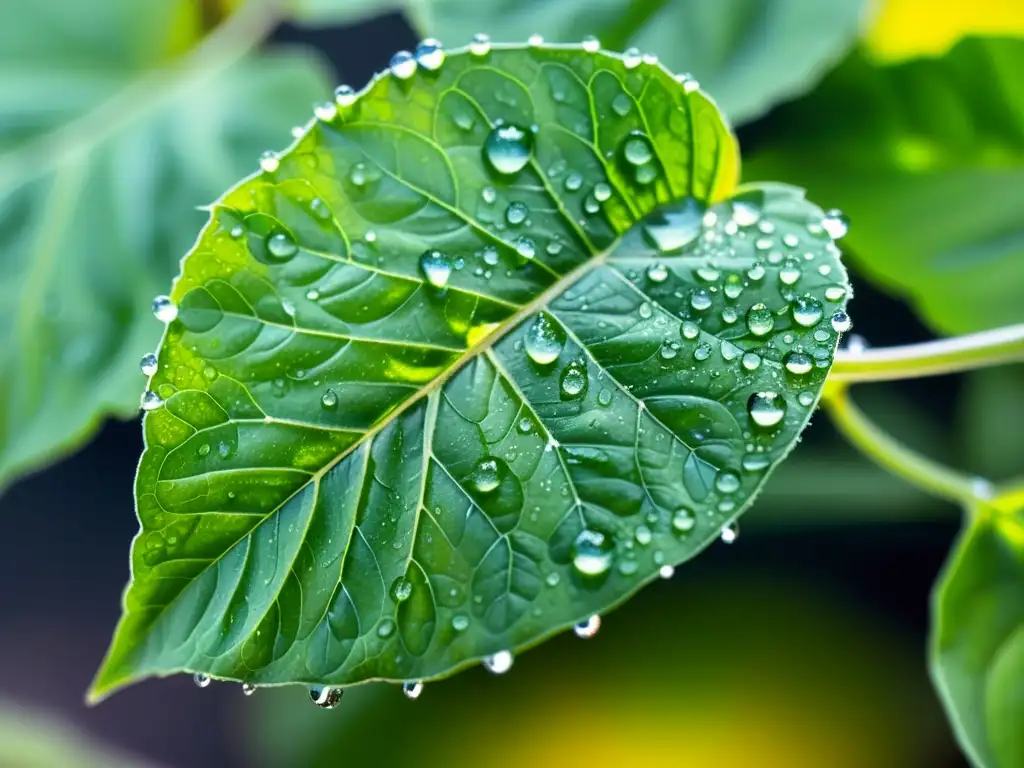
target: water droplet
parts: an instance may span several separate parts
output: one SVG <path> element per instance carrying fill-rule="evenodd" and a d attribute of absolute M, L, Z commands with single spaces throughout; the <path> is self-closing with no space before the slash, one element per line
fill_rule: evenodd
<path fill-rule="evenodd" d="M 653 313 L 653 309 L 650 303 L 646 302 L 642 302 L 638 308 L 638 315 L 643 319 L 648 319 L 652 317 Z"/>
<path fill-rule="evenodd" d="M 468 617 L 462 614 L 455 614 L 451 620 L 451 627 L 457 632 L 465 631 L 469 625 L 469 621 Z"/>
<path fill-rule="evenodd" d="M 613 399 L 613 393 L 608 389 L 602 389 L 597 396 L 598 405 L 604 407 L 608 407 L 611 403 Z"/>
<path fill-rule="evenodd" d="M 585 528 L 578 535 L 572 544 L 572 559 L 574 568 L 582 575 L 592 577 L 606 573 L 612 564 L 614 545 L 611 537 L 600 531 Z"/>
<path fill-rule="evenodd" d="M 254 694 L 257 690 L 257 686 L 253 684 L 247 683 L 243 683 L 241 687 L 242 693 L 246 696 L 250 696 Z"/>
<path fill-rule="evenodd" d="M 521 224 L 526 220 L 529 213 L 528 207 L 523 202 L 512 202 L 506 210 L 506 221 L 513 226 Z"/>
<path fill-rule="evenodd" d="M 315 117 L 322 122 L 329 122 L 335 119 L 337 115 L 337 107 L 335 102 L 327 101 L 323 101 L 315 104 L 313 109 Z"/>
<path fill-rule="evenodd" d="M 485 56 L 491 51 L 491 41 L 489 36 L 483 33 L 476 33 L 469 44 L 469 48 L 472 55 L 480 57 Z"/>
<path fill-rule="evenodd" d="M 813 404 L 815 397 L 813 393 L 809 391 L 803 391 L 798 396 L 798 401 L 801 405 L 805 407 L 809 407 Z"/>
<path fill-rule="evenodd" d="M 847 234 L 849 226 L 849 220 L 839 209 L 832 209 L 826 212 L 821 224 L 824 229 L 833 240 L 839 240 Z"/>
<path fill-rule="evenodd" d="M 725 280 L 723 291 L 727 298 L 734 300 L 740 296 L 744 288 L 742 278 L 737 274 L 728 274 Z"/>
<path fill-rule="evenodd" d="M 601 623 L 601 618 L 598 614 L 594 614 L 587 619 L 579 623 L 574 626 L 574 632 L 576 636 L 584 639 L 588 639 L 594 637 L 600 629 Z"/>
<path fill-rule="evenodd" d="M 496 201 L 497 195 L 496 190 L 491 186 L 485 186 L 482 190 L 481 195 L 484 202 L 490 205 Z"/>
<path fill-rule="evenodd" d="M 560 583 L 561 579 L 559 573 L 555 572 L 550 572 L 545 579 L 545 583 L 550 587 L 555 587 Z"/>
<path fill-rule="evenodd" d="M 731 494 L 736 492 L 740 487 L 740 478 L 734 473 L 727 470 L 722 470 L 716 475 L 715 486 L 718 492 L 725 494 Z"/>
<path fill-rule="evenodd" d="M 445 288 L 452 272 L 452 262 L 446 255 L 435 249 L 429 249 L 420 256 L 419 265 L 422 272 L 428 283 L 437 288 Z"/>
<path fill-rule="evenodd" d="M 446 55 L 442 45 L 438 40 L 431 38 L 427 38 L 420 42 L 415 51 L 415 58 L 418 64 L 426 70 L 431 71 L 439 70 L 445 61 Z"/>
<path fill-rule="evenodd" d="M 696 518 L 693 512 L 686 508 L 681 508 L 674 513 L 672 520 L 672 528 L 679 533 L 684 534 L 689 533 L 694 527 L 696 523 Z"/>
<path fill-rule="evenodd" d="M 483 458 L 477 462 L 470 476 L 471 481 L 475 490 L 481 493 L 490 493 L 499 487 L 502 477 L 504 466 L 504 461 L 499 464 L 500 460 L 493 458 Z"/>
<path fill-rule="evenodd" d="M 413 590 L 413 585 L 410 580 L 403 576 L 399 576 L 393 582 L 390 589 L 391 598 L 396 602 L 402 602 L 410 598 Z"/>
<path fill-rule="evenodd" d="M 774 326 L 774 318 L 765 304 L 761 303 L 756 303 L 749 308 L 746 314 L 746 324 L 749 331 L 756 336 L 763 336 L 771 332 Z"/>
<path fill-rule="evenodd" d="M 565 177 L 564 186 L 567 191 L 577 191 L 581 188 L 583 181 L 582 175 L 576 172 L 571 172 Z"/>
<path fill-rule="evenodd" d="M 700 89 L 700 82 L 689 73 L 681 73 L 676 75 L 676 79 L 683 87 L 685 93 L 692 93 Z"/>
<path fill-rule="evenodd" d="M 748 371 L 754 371 L 758 369 L 761 363 L 761 358 L 757 353 L 751 352 L 745 352 L 741 360 L 741 364 L 744 369 Z"/>
<path fill-rule="evenodd" d="M 323 686 L 312 686 L 309 690 L 309 694 L 310 698 L 316 706 L 322 709 L 329 710 L 335 708 L 341 701 L 343 694 L 343 689 L 339 687 Z"/>
<path fill-rule="evenodd" d="M 801 326 L 805 327 L 809 327 L 814 325 L 820 321 L 823 315 L 823 309 L 821 304 L 813 297 L 808 295 L 799 298 L 795 300 L 792 306 L 792 313 L 795 322 Z"/>
<path fill-rule="evenodd" d="M 571 362 L 563 371 L 560 378 L 560 384 L 562 395 L 566 398 L 576 398 L 586 393 L 588 381 L 586 369 L 583 364 L 576 362 Z"/>
<path fill-rule="evenodd" d="M 276 260 L 281 261 L 286 261 L 292 258 L 298 252 L 298 247 L 293 237 L 288 233 L 284 231 L 277 231 L 268 236 L 266 243 L 267 253 Z"/>
<path fill-rule="evenodd" d="M 787 371 L 796 375 L 803 375 L 809 372 L 813 366 L 813 360 L 810 355 L 801 352 L 791 351 L 784 356 L 784 365 Z"/>
<path fill-rule="evenodd" d="M 529 358 L 534 362 L 541 365 L 547 365 L 557 360 L 565 344 L 566 336 L 562 328 L 542 313 L 537 316 L 524 334 L 524 347 Z"/>
<path fill-rule="evenodd" d="M 723 526 L 720 532 L 720 538 L 723 543 L 727 544 L 731 544 L 736 541 L 739 535 L 739 528 L 737 523 L 733 522 Z"/>
<path fill-rule="evenodd" d="M 533 33 L 528 37 L 527 42 L 530 47 L 537 47 L 543 44 L 544 40 L 543 36 L 538 33 Z"/>
<path fill-rule="evenodd" d="M 396 628 L 395 622 L 389 618 L 384 618 L 379 624 L 377 628 L 377 633 L 378 637 L 385 639 L 393 635 Z"/>
<path fill-rule="evenodd" d="M 747 472 L 760 472 L 765 470 L 769 466 L 770 462 L 768 457 L 761 454 L 753 454 L 751 453 L 744 456 L 741 463 L 742 469 Z"/>
<path fill-rule="evenodd" d="M 356 94 L 354 90 L 351 86 L 343 84 L 338 86 L 335 90 L 335 101 L 338 107 L 345 108 L 352 106 L 356 100 Z"/>
<path fill-rule="evenodd" d="M 508 124 L 494 128 L 490 133 L 485 141 L 483 150 L 485 159 L 496 172 L 502 175 L 512 175 L 518 173 L 529 161 L 532 155 L 533 139 L 532 134 L 519 128 L 514 125 Z"/>
<path fill-rule="evenodd" d="M 696 347 L 693 354 L 694 359 L 700 362 L 707 360 L 710 356 L 713 349 L 709 343 L 703 342 Z"/>
<path fill-rule="evenodd" d="M 328 205 L 320 198 L 316 197 L 310 202 L 310 208 L 314 215 L 321 220 L 326 221 L 332 217 L 332 212 Z"/>
<path fill-rule="evenodd" d="M 152 311 L 155 317 L 160 321 L 164 323 L 170 323 L 178 316 L 178 309 L 168 296 L 162 295 L 156 297 L 152 302 Z"/>
<path fill-rule="evenodd" d="M 700 329 L 697 323 L 687 320 L 682 323 L 680 329 L 680 335 L 687 340 L 692 340 L 698 337 L 700 332 Z"/>
<path fill-rule="evenodd" d="M 536 254 L 536 243 L 531 239 L 525 236 L 517 239 L 515 243 L 515 247 L 518 254 L 525 259 L 533 259 Z"/>
<path fill-rule="evenodd" d="M 415 73 L 417 68 L 417 62 L 413 55 L 407 51 L 403 50 L 394 54 L 391 59 L 389 65 L 389 69 L 393 76 L 402 80 L 410 79 Z"/>
<path fill-rule="evenodd" d="M 145 411 L 151 411 L 160 407 L 164 404 L 164 400 L 156 392 L 147 390 L 143 395 L 141 401 L 141 408 Z"/>
<path fill-rule="evenodd" d="M 653 159 L 653 151 L 649 139 L 643 133 L 637 132 L 633 132 L 625 141 L 623 145 L 623 155 L 628 163 L 635 166 L 640 166 L 645 165 Z"/>
<path fill-rule="evenodd" d="M 482 252 L 482 258 L 485 263 L 490 266 L 494 266 L 498 264 L 499 256 L 497 249 L 492 246 L 486 246 Z"/>
<path fill-rule="evenodd" d="M 762 280 L 766 273 L 766 270 L 763 264 L 757 263 L 748 270 L 747 275 L 749 279 L 756 281 Z"/>
<path fill-rule="evenodd" d="M 837 332 L 844 333 L 848 331 L 852 328 L 852 321 L 846 312 L 842 311 L 836 311 L 831 318 L 831 322 L 832 328 Z"/>
<path fill-rule="evenodd" d="M 688 198 L 680 203 L 659 208 L 642 221 L 643 233 L 652 245 L 664 253 L 678 251 L 698 237 L 702 230 L 703 207 L 693 198 Z"/>
<path fill-rule="evenodd" d="M 207 675 L 202 673 L 195 673 L 193 676 L 193 681 L 196 686 L 200 688 L 205 688 L 209 686 L 211 682 L 211 678 Z"/>
<path fill-rule="evenodd" d="M 631 111 L 633 104 L 632 99 L 626 94 L 621 92 L 615 96 L 612 102 L 612 108 L 618 115 L 624 117 Z"/>
<path fill-rule="evenodd" d="M 707 311 L 712 305 L 712 298 L 709 292 L 704 289 L 696 289 L 691 293 L 690 304 L 693 309 L 697 311 Z"/>
<path fill-rule="evenodd" d="M 846 294 L 846 289 L 841 286 L 829 286 L 825 291 L 825 296 L 827 300 L 834 302 L 842 300 Z"/>
<path fill-rule="evenodd" d="M 756 225 L 760 219 L 760 209 L 751 203 L 737 200 L 732 203 L 732 220 L 736 222 L 739 227 L 750 227 Z"/>
<path fill-rule="evenodd" d="M 514 659 L 513 655 L 510 651 L 504 650 L 484 658 L 482 664 L 490 672 L 494 674 L 502 674 L 508 671 L 512 667 Z"/>
<path fill-rule="evenodd" d="M 599 202 L 604 202 L 611 198 L 612 190 L 611 186 L 605 182 L 598 182 L 594 187 L 593 192 L 594 198 Z"/>
<path fill-rule="evenodd" d="M 424 689 L 424 685 L 422 681 L 408 681 L 403 684 L 403 693 L 408 699 L 413 700 L 418 699 Z"/>
<path fill-rule="evenodd" d="M 786 411 L 786 400 L 776 392 L 768 391 L 762 391 L 753 393 L 748 400 L 747 410 L 750 417 L 759 427 L 774 427 L 782 421 Z"/>
<path fill-rule="evenodd" d="M 787 259 L 783 264 L 779 273 L 779 281 L 784 285 L 792 285 L 796 283 L 803 274 L 798 262 L 792 259 Z"/>
<path fill-rule="evenodd" d="M 664 264 L 658 262 L 649 266 L 646 273 L 648 278 L 651 282 L 658 283 L 662 283 L 668 278 L 669 272 L 667 268 Z"/>
<path fill-rule="evenodd" d="M 678 353 L 678 343 L 674 342 L 663 344 L 659 351 L 659 354 L 662 359 L 669 360 L 675 358 Z"/>
<path fill-rule="evenodd" d="M 598 38 L 592 35 L 587 35 L 582 42 L 582 46 L 585 51 L 592 53 L 599 51 L 601 47 L 601 44 Z"/>
<path fill-rule="evenodd" d="M 640 65 L 642 58 L 641 54 L 638 48 L 634 47 L 629 47 L 622 55 L 623 63 L 626 69 L 632 69 Z"/>
<path fill-rule="evenodd" d="M 674 576 L 675 570 L 674 566 L 670 565 L 664 565 L 659 568 L 659 577 L 665 580 L 671 579 Z"/>
<path fill-rule="evenodd" d="M 269 150 L 262 153 L 259 162 L 261 170 L 268 173 L 272 173 L 278 170 L 280 163 L 278 153 Z"/>
<path fill-rule="evenodd" d="M 211 451 L 211 447 L 209 443 L 203 443 L 198 447 L 197 452 L 200 457 L 205 457 L 209 455 Z"/>
<path fill-rule="evenodd" d="M 152 376 L 158 372 L 158 359 L 156 354 L 148 353 L 141 358 L 140 365 L 141 372 L 146 376 Z"/>

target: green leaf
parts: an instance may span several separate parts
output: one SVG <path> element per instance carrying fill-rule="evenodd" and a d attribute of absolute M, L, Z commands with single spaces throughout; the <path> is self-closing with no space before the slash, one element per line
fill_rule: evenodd
<path fill-rule="evenodd" d="M 610 49 L 621 50 L 629 46 L 656 53 L 671 70 L 689 72 L 700 81 L 735 124 L 759 117 L 775 104 L 808 91 L 856 40 L 867 3 L 862 0 L 832 0 L 826 4 L 799 0 L 641 0 L 488 0 L 359 0 L 296 0 L 298 17 L 314 23 L 349 22 L 403 8 L 417 29 L 451 44 L 465 44 L 478 32 L 488 33 L 496 40 L 523 40 L 538 32 L 551 42 L 574 43 L 594 34 Z"/>
<path fill-rule="evenodd" d="M 806 187 L 814 198 L 845 210 L 853 223 L 847 240 L 857 265 L 880 284 L 909 299 L 932 328 L 945 333 L 962 333 L 1024 321 L 1024 223 L 1020 202 L 1024 197 L 1024 82 L 1018 74 L 1024 69 L 1024 39 L 965 39 L 944 57 L 916 60 L 892 66 L 875 66 L 861 53 L 851 57 L 806 98 L 778 110 L 764 125 L 769 137 L 745 167 L 745 179 L 783 178 Z"/>
<path fill-rule="evenodd" d="M 975 764 L 989 768 L 1018 768 L 1024 765 L 1024 732 L 1020 729 L 1024 718 L 1024 509 L 1003 509 L 981 505 L 977 506 L 936 587 L 933 606 L 934 624 L 931 648 L 931 670 L 961 744 Z"/>
<path fill-rule="evenodd" d="M 233 62 L 246 47 L 236 39 L 252 20 L 242 15 L 186 58 L 168 65 L 165 35 L 174 3 L 103 0 L 87 3 L 40 0 L 29 3 L 4 3 L 0 9 L 0 223 L 0 273 L 6 290 L 0 302 L 0 325 L 6 332 L 0 355 L 0 488 L 19 473 L 34 469 L 84 440 L 106 414 L 128 416 L 138 410 L 139 358 L 159 341 L 149 307 L 152 296 L 163 291 L 204 217 L 194 207 L 212 200 L 229 182 L 255 167 L 259 153 L 281 140 L 294 120 L 308 113 L 310 103 L 327 92 L 325 81 L 307 57 L 274 53 Z"/>
<path fill-rule="evenodd" d="M 141 677 L 187 670 L 258 684 L 411 680 L 443 676 L 497 651 L 525 648 L 626 598 L 667 566 L 694 556 L 749 504 L 773 466 L 790 450 L 813 409 L 838 339 L 828 318 L 843 306 L 847 289 L 837 250 L 820 225 L 822 213 L 793 188 L 767 184 L 704 211 L 732 191 L 738 163 L 735 143 L 710 100 L 654 65 L 627 66 L 618 56 L 543 46 L 494 48 L 487 56 L 457 51 L 433 69 L 382 75 L 336 117 L 327 114 L 280 159 L 280 168 L 245 181 L 218 202 L 173 291 L 179 315 L 168 327 L 151 389 L 164 402 L 144 418 L 146 445 L 135 488 L 142 531 L 134 544 L 125 613 L 91 695 L 98 697 Z"/>
<path fill-rule="evenodd" d="M 91 739 L 68 724 L 43 713 L 31 711 L 11 702 L 0 699 L 0 765 L 15 768 L 52 768 L 56 766 L 74 766 L 78 768 L 144 768 L 152 764 L 96 743 Z"/>

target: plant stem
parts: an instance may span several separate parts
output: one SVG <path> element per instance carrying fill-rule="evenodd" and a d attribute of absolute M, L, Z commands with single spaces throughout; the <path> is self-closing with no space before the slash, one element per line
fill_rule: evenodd
<path fill-rule="evenodd" d="M 829 376 L 829 381 L 849 383 L 855 382 L 899 380 L 965 371 L 993 365 L 1024 361 L 1024 323 L 987 331 L 917 344 L 854 352 L 839 350 Z"/>
<path fill-rule="evenodd" d="M 872 422 L 850 400 L 847 387 L 841 383 L 834 383 L 830 381 L 825 390 L 822 401 L 840 432 L 859 450 L 882 467 L 903 478 L 923 491 L 958 504 L 969 504 L 983 497 L 985 483 L 946 467 L 908 448 L 881 430 Z"/>

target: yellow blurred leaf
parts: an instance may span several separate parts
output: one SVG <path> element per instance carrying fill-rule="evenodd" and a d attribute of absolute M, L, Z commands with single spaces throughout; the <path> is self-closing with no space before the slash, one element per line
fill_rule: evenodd
<path fill-rule="evenodd" d="M 882 0 L 879 11 L 865 36 L 865 48 L 879 60 L 896 61 L 922 56 L 944 54 L 959 40 L 968 35 L 1024 35 L 1024 3 L 1019 0 L 977 0 L 967 4 L 959 0 Z"/>

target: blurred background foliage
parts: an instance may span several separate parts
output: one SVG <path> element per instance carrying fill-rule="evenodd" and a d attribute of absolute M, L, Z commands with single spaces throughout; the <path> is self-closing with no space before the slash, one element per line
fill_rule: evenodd
<path fill-rule="evenodd" d="M 427 687 L 421 702 L 408 702 L 388 685 L 353 689 L 332 715 L 306 705 L 303 691 L 262 692 L 251 702 L 225 685 L 197 692 L 188 680 L 150 681 L 90 711 L 79 702 L 113 626 L 132 533 L 131 478 L 141 445 L 136 424 L 109 422 L 87 451 L 54 464 L 95 434 L 105 417 L 134 415 L 142 385 L 136 364 L 160 337 L 148 303 L 164 292 L 206 215 L 199 209 L 256 166 L 260 151 L 281 148 L 339 81 L 359 87 L 395 52 L 429 33 L 456 47 L 480 30 L 499 40 L 520 40 L 536 30 L 558 43 L 597 33 L 609 49 L 636 45 L 698 78 L 736 126 L 744 152 L 744 180 L 774 178 L 806 186 L 813 201 L 845 210 L 854 223 L 844 244 L 858 293 L 851 310 L 859 332 L 872 344 L 904 343 L 1024 320 L 1024 6 L 1017 0 L 829 0 L 493 0 L 34 0 L 0 3 L 0 476 L 0 696 L 19 703 L 0 706 L 0 766 L 102 765 L 210 765 L 327 766 L 362 762 L 462 765 L 964 766 L 924 667 L 928 591 L 957 527 L 958 510 L 930 500 L 858 457 L 820 417 L 745 520 L 738 545 L 718 546 L 609 616 L 595 641 L 562 636 L 525 655 L 503 679 L 475 670 Z M 1024 455 L 1024 369 L 1013 366 L 956 377 L 857 389 L 857 402 L 897 437 L 948 464 L 998 480 L 1021 475 Z M 105 753 L 79 727 L 116 745 Z"/>

